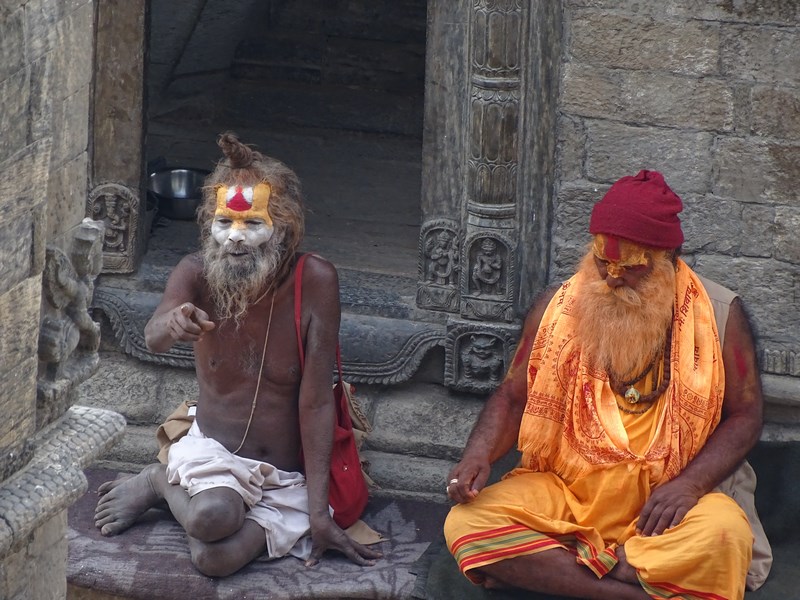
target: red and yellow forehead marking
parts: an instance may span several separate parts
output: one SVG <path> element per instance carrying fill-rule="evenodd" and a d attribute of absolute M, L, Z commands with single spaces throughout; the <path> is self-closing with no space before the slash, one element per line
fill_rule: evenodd
<path fill-rule="evenodd" d="M 633 267 L 649 265 L 649 259 L 659 250 L 654 250 L 625 239 L 603 234 L 596 234 L 591 248 L 596 257 L 607 263 L 606 267 L 609 274 L 613 277 L 620 277 L 625 269 Z"/>
<path fill-rule="evenodd" d="M 236 220 L 244 220 L 254 218 L 263 219 L 268 226 L 274 225 L 268 211 L 271 188 L 267 183 L 260 183 L 255 186 L 221 186 L 216 189 L 216 207 L 215 216 L 228 218 Z"/>

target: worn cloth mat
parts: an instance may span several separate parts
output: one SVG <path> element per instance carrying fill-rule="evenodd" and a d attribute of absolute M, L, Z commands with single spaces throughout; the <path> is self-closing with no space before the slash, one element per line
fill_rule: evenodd
<path fill-rule="evenodd" d="M 225 578 L 210 578 L 202 575 L 191 565 L 185 533 L 166 510 L 152 509 L 127 531 L 116 537 L 103 537 L 94 525 L 94 512 L 98 497 L 96 491 L 101 482 L 117 478 L 118 472 L 91 468 L 86 473 L 89 483 L 88 491 L 69 509 L 68 524 L 69 551 L 67 573 L 69 584 L 137 600 L 199 598 L 210 600 L 275 600 L 309 598 L 341 599 L 358 598 L 391 599 L 411 598 L 416 582 L 415 563 L 440 533 L 448 506 L 411 500 L 371 499 L 362 518 L 371 527 L 385 536 L 387 541 L 372 546 L 385 554 L 373 567 L 359 567 L 340 554 L 331 551 L 314 567 L 306 568 L 301 560 L 290 557 L 272 561 L 257 560 L 235 574 Z"/>

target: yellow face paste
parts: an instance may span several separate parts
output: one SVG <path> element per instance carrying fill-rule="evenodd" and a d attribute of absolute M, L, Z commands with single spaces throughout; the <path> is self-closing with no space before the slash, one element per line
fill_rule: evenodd
<path fill-rule="evenodd" d="M 270 186 L 264 182 L 254 186 L 220 186 L 216 193 L 216 209 L 211 228 L 212 237 L 221 245 L 232 244 L 243 244 L 249 246 L 259 246 L 269 240 L 274 231 L 273 222 L 268 210 L 271 191 Z"/>
<path fill-rule="evenodd" d="M 647 266 L 650 260 L 656 253 L 665 251 L 648 248 L 625 239 L 597 233 L 594 237 L 592 249 L 595 256 L 606 264 L 607 273 L 616 279 L 622 277 L 626 269 L 634 267 Z"/>

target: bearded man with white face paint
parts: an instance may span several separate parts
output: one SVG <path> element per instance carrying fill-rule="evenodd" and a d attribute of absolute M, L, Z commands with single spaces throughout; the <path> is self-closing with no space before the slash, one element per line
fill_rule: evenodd
<path fill-rule="evenodd" d="M 333 522 L 328 505 L 328 482 L 334 418 L 331 388 L 340 317 L 338 278 L 334 266 L 317 256 L 308 256 L 302 276 L 304 289 L 301 318 L 305 363 L 301 370 L 294 316 L 294 274 L 304 223 L 299 180 L 288 167 L 249 148 L 230 133 L 221 135 L 218 143 L 225 156 L 205 182 L 203 204 L 198 213 L 203 251 L 184 257 L 169 277 L 162 300 L 145 329 L 146 344 L 152 352 L 164 352 L 177 342 L 193 342 L 199 391 L 194 423 L 186 436 L 170 446 L 167 465 L 152 464 L 135 476 L 102 484 L 95 519 L 103 535 L 115 535 L 129 528 L 145 511 L 164 500 L 187 533 L 193 565 L 208 576 L 223 576 L 233 573 L 265 552 L 272 558 L 291 554 L 313 565 L 328 548 L 340 551 L 358 564 L 369 564 L 381 554 L 355 542 Z"/>
<path fill-rule="evenodd" d="M 752 487 L 743 485 L 753 472 L 743 459 L 759 438 L 762 424 L 762 399 L 753 338 L 740 301 L 734 293 L 698 276 L 677 254 L 684 239 L 678 215 L 683 204 L 657 171 L 645 171 L 616 181 L 593 209 L 590 221 L 592 244 L 574 276 L 539 299 L 525 320 L 521 339 L 505 379 L 487 403 L 468 440 L 462 459 L 448 474 L 447 493 L 455 503 L 445 523 L 445 537 L 463 575 L 488 588 L 508 587 L 586 599 L 644 600 L 651 599 L 734 600 L 763 584 L 771 564 L 771 553 L 753 505 Z M 521 464 L 496 484 L 485 487 L 491 464 L 516 444 L 521 453 Z"/>

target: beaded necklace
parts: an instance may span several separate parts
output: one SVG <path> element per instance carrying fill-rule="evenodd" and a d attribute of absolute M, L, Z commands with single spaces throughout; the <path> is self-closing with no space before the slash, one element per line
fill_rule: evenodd
<path fill-rule="evenodd" d="M 619 409 L 628 414 L 642 414 L 648 411 L 669 386 L 670 376 L 671 336 L 672 332 L 671 327 L 667 334 L 665 346 L 662 356 L 663 364 L 661 381 L 657 387 L 646 395 L 642 395 L 634 386 L 637 382 L 642 380 L 651 371 L 656 367 L 657 355 L 640 376 L 628 381 L 616 382 L 609 378 L 610 385 L 615 394 L 625 399 L 631 405 L 647 404 L 643 409 L 632 409 L 617 403 Z"/>

